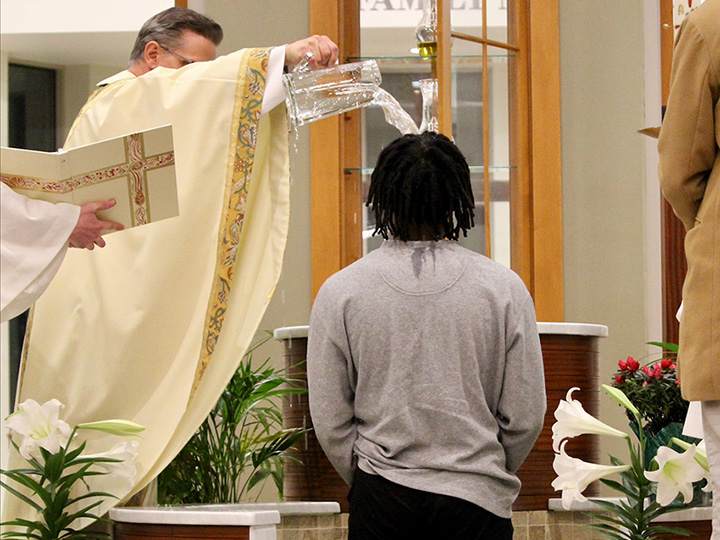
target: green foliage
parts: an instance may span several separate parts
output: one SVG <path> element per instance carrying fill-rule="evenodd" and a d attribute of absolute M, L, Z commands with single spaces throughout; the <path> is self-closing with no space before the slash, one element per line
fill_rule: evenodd
<path fill-rule="evenodd" d="M 75 450 L 68 450 L 77 430 L 73 429 L 67 444 L 54 454 L 40 447 L 40 459 L 32 458 L 28 460 L 29 468 L 24 469 L 4 470 L 0 469 L 0 477 L 4 476 L 15 485 L 0 480 L 0 485 L 9 492 L 37 511 L 37 519 L 33 521 L 19 518 L 6 522 L 0 523 L 0 526 L 14 528 L 0 533 L 1 539 L 68 540 L 77 540 L 109 535 L 102 533 L 87 533 L 73 529 L 76 520 L 86 518 L 97 521 L 100 517 L 92 513 L 93 509 L 100 505 L 104 497 L 118 498 L 109 493 L 92 491 L 88 487 L 87 492 L 77 496 L 73 495 L 73 487 L 81 481 L 87 488 L 86 478 L 110 473 L 96 468 L 99 463 L 118 463 L 122 460 L 100 457 L 85 457 L 81 455 L 85 448 L 85 441 Z M 19 451 L 18 445 L 11 441 L 15 449 Z"/>
<path fill-rule="evenodd" d="M 681 397 L 680 381 L 676 377 L 676 361 L 678 348 L 677 344 L 652 342 L 648 344 L 662 348 L 659 356 L 651 359 L 642 365 L 631 357 L 618 362 L 619 369 L 614 375 L 613 386 L 621 390 L 639 411 L 645 423 L 644 428 L 648 436 L 652 436 L 660 432 L 663 428 L 672 423 L 684 423 L 689 403 Z M 626 412 L 632 424 L 635 420 L 631 412 Z M 637 426 L 632 426 L 635 431 Z"/>
<path fill-rule="evenodd" d="M 296 381 L 285 376 L 284 370 L 278 370 L 268 365 L 269 358 L 258 367 L 253 367 L 252 353 L 272 336 L 268 336 L 250 347 L 221 397 L 205 421 L 176 457 L 158 477 L 158 496 L 160 504 L 237 503 L 254 486 L 268 478 L 272 478 L 282 498 L 282 454 L 306 434 L 308 430 L 298 429 L 282 430 L 282 409 L 278 402 L 285 395 L 305 393 L 305 389 L 298 387 Z"/>
<path fill-rule="evenodd" d="M 640 444 L 635 445 L 628 439 L 628 445 L 631 458 L 631 469 L 620 473 L 621 481 L 619 482 L 605 478 L 600 480 L 603 484 L 624 495 L 626 499 L 616 503 L 594 499 L 591 501 L 609 513 L 609 515 L 593 514 L 594 517 L 604 523 L 594 523 L 586 525 L 606 538 L 630 540 L 652 540 L 665 533 L 673 534 L 675 537 L 690 536 L 691 532 L 681 528 L 673 528 L 651 524 L 652 520 L 666 513 L 686 509 L 686 505 L 681 504 L 676 501 L 667 506 L 662 506 L 654 500 L 653 483 L 644 476 L 646 468 L 649 464 L 644 458 L 647 442 L 641 427 L 637 433 Z M 612 465 L 626 465 L 620 460 L 611 456 Z"/>
<path fill-rule="evenodd" d="M 649 343 L 663 348 L 665 353 L 662 358 L 652 361 L 642 368 L 632 357 L 618 363 L 619 371 L 615 376 L 613 387 L 620 389 L 637 409 L 637 415 L 626 408 L 631 428 L 639 444 L 627 441 L 631 462 L 631 469 L 620 473 L 621 482 L 604 478 L 599 481 L 626 497 L 618 503 L 592 499 L 595 504 L 607 511 L 610 515 L 594 515 L 601 522 L 586 525 L 605 538 L 629 540 L 652 540 L 669 533 L 675 538 L 691 536 L 691 532 L 685 529 L 652 524 L 653 520 L 666 513 L 685 509 L 689 506 L 681 503 L 678 498 L 667 506 L 660 505 L 656 499 L 657 485 L 645 476 L 645 472 L 659 468 L 654 460 L 659 447 L 668 445 L 672 437 L 696 442 L 681 435 L 688 403 L 681 398 L 679 382 L 675 378 L 677 349 L 675 344 Z M 610 455 L 611 464 L 617 466 L 626 465 L 620 460 Z M 674 421 L 680 415 L 680 423 Z"/>

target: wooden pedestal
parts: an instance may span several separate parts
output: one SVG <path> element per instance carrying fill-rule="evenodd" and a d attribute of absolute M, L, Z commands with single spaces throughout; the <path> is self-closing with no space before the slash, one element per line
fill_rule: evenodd
<path fill-rule="evenodd" d="M 342 512 L 348 512 L 349 508 L 347 498 L 349 487 L 334 469 L 325 455 L 313 431 L 311 431 L 296 444 L 294 449 L 287 452 L 287 457 L 284 461 L 284 499 L 289 502 L 296 501 L 335 501 L 339 503 Z M 285 366 L 291 378 L 300 381 L 307 389 L 306 365 L 307 337 L 294 337 L 283 341 L 283 354 Z M 283 405 L 283 428 L 312 427 L 308 398 L 308 394 L 289 395 Z"/>
<path fill-rule="evenodd" d="M 541 343 L 543 352 L 547 398 L 547 410 L 542 432 L 532 451 L 518 473 L 523 485 L 513 509 L 517 511 L 547 510 L 549 499 L 558 496 L 550 484 L 554 479 L 551 425 L 555 422 L 553 414 L 559 402 L 572 386 L 581 388 L 573 394 L 573 398 L 581 401 L 586 411 L 596 417 L 599 412 L 598 337 L 591 335 L 579 335 L 563 333 L 541 333 Z M 348 511 L 347 496 L 349 489 L 325 456 L 314 434 L 310 432 L 289 456 L 301 461 L 302 465 L 290 458 L 285 461 L 284 492 L 286 501 L 338 501 L 344 513 Z M 293 337 L 283 340 L 285 365 L 292 377 L 306 383 L 306 367 L 307 337 Z M 312 427 L 307 393 L 287 400 L 283 407 L 284 427 Z M 599 455 L 597 436 L 586 435 L 568 441 L 566 448 L 567 453 L 582 460 L 597 463 Z M 591 485 L 584 493 L 589 496 L 597 495 L 599 487 Z M 559 326 L 551 323 L 550 328 Z"/>
<path fill-rule="evenodd" d="M 223 526 L 201 525 L 168 525 L 124 523 L 115 523 L 113 534 L 114 540 L 171 540 L 175 539 L 220 540 L 250 540 L 250 526 Z"/>
<path fill-rule="evenodd" d="M 547 409 L 542 431 L 530 454 L 519 470 L 518 475 L 522 483 L 521 493 L 513 506 L 513 511 L 525 511 L 548 510 L 548 500 L 560 496 L 552 488 L 551 483 L 555 478 L 553 467 L 554 453 L 552 447 L 552 425 L 555 421 L 554 412 L 561 399 L 565 399 L 568 390 L 576 385 L 580 390 L 573 393 L 572 398 L 580 401 L 587 412 L 596 417 L 599 413 L 598 341 L 598 337 L 556 334 L 540 334 L 544 365 L 547 400 Z M 571 456 L 593 463 L 598 463 L 599 451 L 597 436 L 585 435 L 567 441 L 566 452 Z M 599 486 L 591 484 L 584 493 L 587 496 L 599 495 Z"/>

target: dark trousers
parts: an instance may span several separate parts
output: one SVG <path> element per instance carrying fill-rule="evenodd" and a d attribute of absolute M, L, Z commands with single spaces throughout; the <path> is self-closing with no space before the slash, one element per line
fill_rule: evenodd
<path fill-rule="evenodd" d="M 511 540 L 514 535 L 511 519 L 501 518 L 470 502 L 454 497 L 421 491 L 393 483 L 377 475 L 372 475 L 356 469 L 352 487 L 348 496 L 349 504 L 349 540 Z"/>

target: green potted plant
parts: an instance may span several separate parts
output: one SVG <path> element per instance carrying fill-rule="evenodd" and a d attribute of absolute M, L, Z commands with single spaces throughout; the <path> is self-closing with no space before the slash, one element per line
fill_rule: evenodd
<path fill-rule="evenodd" d="M 117 499 L 120 494 L 109 492 L 124 484 L 129 491 L 136 472 L 133 462 L 136 456 L 138 441 L 120 442 L 110 450 L 97 454 L 86 454 L 86 441 L 77 438 L 78 432 L 99 431 L 118 436 L 133 436 L 143 431 L 144 427 L 132 422 L 117 419 L 79 424 L 73 427 L 60 419 L 60 410 L 65 406 L 55 398 L 41 405 L 31 399 L 18 404 L 17 411 L 8 417 L 7 422 L 12 446 L 22 457 L 25 463 L 23 468 L 8 470 L 0 469 L 0 486 L 22 503 L 29 511 L 0 524 L 0 539 L 77 540 L 108 535 L 100 532 L 91 534 L 80 529 L 90 523 L 102 519 L 98 511 L 107 498 Z"/>
<path fill-rule="evenodd" d="M 646 457 L 649 461 L 656 455 L 658 448 L 667 444 L 673 438 L 682 438 L 682 431 L 689 404 L 681 395 L 681 382 L 677 377 L 677 368 L 676 364 L 678 345 L 671 343 L 651 342 L 647 344 L 661 348 L 658 354 L 650 355 L 643 364 L 632 357 L 618 361 L 618 370 L 614 373 L 612 386 L 622 391 L 637 410 L 642 421 L 644 433 L 647 440 Z M 626 408 L 626 413 L 633 432 L 637 435 L 639 430 L 638 419 Z M 697 442 L 692 439 L 684 438 L 690 442 Z"/>
<path fill-rule="evenodd" d="M 207 418 L 177 456 L 158 477 L 158 503 L 163 504 L 187 504 L 236 503 L 244 499 L 253 487 L 268 479 L 272 479 L 282 499 L 283 479 L 282 454 L 296 443 L 307 431 L 302 429 L 282 429 L 282 406 L 280 400 L 287 395 L 305 393 L 305 389 L 295 384 L 294 380 L 288 377 L 283 369 L 277 369 L 269 364 L 270 358 L 259 365 L 253 365 L 253 353 L 271 338 L 271 334 L 251 346 L 217 403 Z"/>
<path fill-rule="evenodd" d="M 573 501 L 587 502 L 583 492 L 591 482 L 598 480 L 618 493 L 621 497 L 617 501 L 591 499 L 593 503 L 608 514 L 596 514 L 599 523 L 591 523 L 587 526 L 606 538 L 630 540 L 651 540 L 666 537 L 678 538 L 693 535 L 688 530 L 654 521 L 664 514 L 684 509 L 692 501 L 694 488 L 706 485 L 709 473 L 706 451 L 702 443 L 698 445 L 673 438 L 669 443 L 684 450 L 681 454 L 665 444 L 649 457 L 642 413 L 620 389 L 602 384 L 603 390 L 617 403 L 633 416 L 637 427 L 635 442 L 625 433 L 605 424 L 586 412 L 579 401 L 572 399 L 572 394 L 577 388 L 570 389 L 565 400 L 561 400 L 555 413 L 556 422 L 552 427 L 555 456 L 553 467 L 558 477 L 551 484 L 562 494 L 562 506 L 567 510 L 571 509 Z M 626 439 L 630 461 L 626 463 L 610 455 L 611 465 L 588 463 L 565 453 L 566 440 L 586 434 L 612 436 Z M 610 480 L 611 475 L 620 475 L 620 481 Z"/>

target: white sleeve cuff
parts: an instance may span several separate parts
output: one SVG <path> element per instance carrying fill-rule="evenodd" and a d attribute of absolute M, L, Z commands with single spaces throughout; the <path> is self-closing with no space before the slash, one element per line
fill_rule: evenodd
<path fill-rule="evenodd" d="M 265 90 L 261 111 L 261 115 L 266 113 L 285 100 L 285 96 L 282 81 L 283 69 L 285 62 L 285 45 L 272 48 L 270 55 Z"/>

